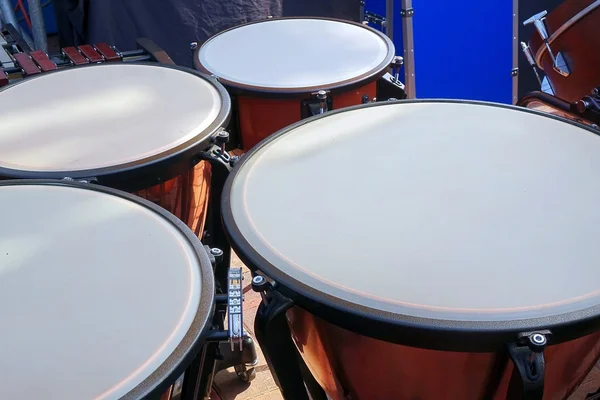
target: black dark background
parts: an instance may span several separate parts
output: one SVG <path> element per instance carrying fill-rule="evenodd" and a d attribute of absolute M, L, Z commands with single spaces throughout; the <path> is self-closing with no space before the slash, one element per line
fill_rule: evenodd
<path fill-rule="evenodd" d="M 136 38 L 143 36 L 151 38 L 170 55 L 176 63 L 192 67 L 188 46 L 191 41 L 202 41 L 221 30 L 231 27 L 243 22 L 264 18 L 264 13 L 275 16 L 313 16 L 330 17 L 358 21 L 360 13 L 360 0 L 145 0 L 53 0 L 55 6 L 61 47 L 84 43 L 107 42 L 123 50 L 136 49 Z M 519 0 L 519 41 L 528 42 L 533 34 L 537 34 L 533 26 L 523 26 L 522 21 L 543 10 L 550 12 L 564 0 Z M 519 98 L 530 91 L 539 90 L 539 85 L 531 68 L 521 50 L 519 48 Z"/>

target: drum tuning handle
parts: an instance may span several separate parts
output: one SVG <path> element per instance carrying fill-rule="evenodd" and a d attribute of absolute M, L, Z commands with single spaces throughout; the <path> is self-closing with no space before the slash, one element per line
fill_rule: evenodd
<path fill-rule="evenodd" d="M 317 100 L 318 98 L 320 104 L 319 107 L 319 113 L 322 114 L 328 111 L 327 102 L 327 92 L 324 90 L 319 90 L 317 93 Z"/>
<path fill-rule="evenodd" d="M 394 71 L 394 75 L 393 75 L 396 81 L 399 82 L 400 80 L 400 70 L 403 65 L 404 62 L 403 57 L 399 56 L 395 56 L 392 61 L 391 65 L 392 65 Z"/>
<path fill-rule="evenodd" d="M 570 70 L 562 53 L 560 52 L 555 56 L 551 49 L 548 39 L 549 37 L 545 23 L 545 18 L 547 14 L 546 10 L 538 13 L 523 22 L 523 25 L 526 26 L 533 24 L 541 37 L 548 52 L 553 62 L 553 69 L 558 73 L 566 77 L 570 75 Z"/>
<path fill-rule="evenodd" d="M 226 145 L 229 141 L 230 137 L 229 133 L 223 129 L 221 129 L 213 136 L 212 140 L 216 145 L 220 147 L 221 151 L 224 152 L 226 151 Z"/>
<path fill-rule="evenodd" d="M 544 20 L 547 15 L 547 11 L 545 10 L 534 15 L 528 19 L 523 22 L 523 25 L 526 26 L 533 24 L 542 38 L 542 40 L 547 41 L 548 35 L 545 24 Z"/>
<path fill-rule="evenodd" d="M 531 49 L 525 42 L 521 42 L 521 47 L 524 54 L 527 60 L 532 68 L 540 86 L 541 88 L 542 84 L 542 81 L 537 70 L 536 65 Z"/>

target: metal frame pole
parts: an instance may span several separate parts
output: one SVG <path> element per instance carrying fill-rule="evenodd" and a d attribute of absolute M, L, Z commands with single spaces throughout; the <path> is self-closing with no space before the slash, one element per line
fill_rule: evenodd
<path fill-rule="evenodd" d="M 33 39 L 34 39 L 35 50 L 40 50 L 44 52 L 44 53 L 48 53 L 47 39 L 46 38 L 47 34 L 46 32 L 42 6 L 40 0 L 28 0 L 28 4 L 29 12 L 31 20 L 32 28 Z"/>
<path fill-rule="evenodd" d="M 386 0 L 386 19 L 385 32 L 388 37 L 393 41 L 394 37 L 394 0 Z"/>
<path fill-rule="evenodd" d="M 416 98 L 415 71 L 414 41 L 413 30 L 413 20 L 414 10 L 412 6 L 412 0 L 401 0 L 401 12 L 402 20 L 403 42 L 404 52 L 403 56 L 404 60 L 405 82 L 407 98 L 411 99 Z M 387 15 L 388 20 L 393 16 Z"/>
<path fill-rule="evenodd" d="M 363 23 L 363 22 L 365 19 L 365 0 L 360 0 L 359 13 L 359 23 Z"/>
<path fill-rule="evenodd" d="M 516 104 L 518 101 L 519 65 L 519 0 L 513 0 L 512 5 L 513 10 L 512 21 L 513 27 L 512 34 L 513 32 L 512 49 L 512 68 L 511 72 L 512 80 L 512 104 Z M 535 72 L 535 66 L 534 69 Z"/>

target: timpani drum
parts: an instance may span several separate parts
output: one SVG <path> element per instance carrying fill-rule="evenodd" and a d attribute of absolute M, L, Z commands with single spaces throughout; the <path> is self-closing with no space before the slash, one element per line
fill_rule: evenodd
<path fill-rule="evenodd" d="M 203 234 L 209 193 L 211 166 L 205 161 L 199 162 L 199 154 L 210 147 L 213 139 L 229 121 L 231 105 L 227 91 L 212 78 L 185 68 L 155 64 L 142 64 L 108 63 L 60 70 L 24 80 L 0 90 L 0 178 L 25 178 L 58 179 L 69 177 L 78 180 L 93 180 L 101 184 L 134 193 L 161 206 L 181 219 L 199 236 Z"/>
<path fill-rule="evenodd" d="M 600 26 L 600 0 L 567 0 L 548 14 L 544 11 L 529 19 L 526 23 L 536 24 L 537 32 L 532 35 L 529 45 L 537 65 L 544 71 L 556 96 L 568 102 L 575 102 L 590 94 L 592 90 L 600 85 L 600 35 L 598 35 L 598 26 Z"/>
<path fill-rule="evenodd" d="M 84 399 L 168 399 L 169 388 L 191 363 L 203 345 L 214 310 L 215 284 L 210 259 L 202 244 L 191 230 L 171 214 L 154 204 L 127 193 L 97 185 L 52 180 L 9 180 L 0 183 L 0 315 L 0 328 L 4 345 L 0 351 L 0 391 L 5 399 L 79 400 Z M 171 289 L 167 296 L 160 292 L 166 281 Z"/>
<path fill-rule="evenodd" d="M 600 233 L 600 138 L 594 131 L 562 119 L 517 107 L 474 102 L 440 101 L 384 102 L 338 110 L 296 124 L 275 134 L 250 151 L 235 167 L 224 189 L 223 218 L 235 251 L 257 275 L 252 282 L 267 298 L 258 311 L 256 336 L 271 361 L 278 349 L 263 340 L 266 321 L 275 321 L 276 313 L 284 309 L 293 342 L 311 372 L 330 399 L 565 399 L 600 358 L 600 247 L 596 244 Z M 284 362 L 273 367 L 277 375 Z"/>
<path fill-rule="evenodd" d="M 387 36 L 367 26 L 347 21 L 317 18 L 279 18 L 245 24 L 222 32 L 209 39 L 195 52 L 194 61 L 199 70 L 217 77 L 220 82 L 226 86 L 234 98 L 234 105 L 237 109 L 237 122 L 241 143 L 241 148 L 247 150 L 272 133 L 304 118 L 327 110 L 336 109 L 372 101 L 376 96 L 377 80 L 388 71 L 395 55 L 394 45 Z"/>

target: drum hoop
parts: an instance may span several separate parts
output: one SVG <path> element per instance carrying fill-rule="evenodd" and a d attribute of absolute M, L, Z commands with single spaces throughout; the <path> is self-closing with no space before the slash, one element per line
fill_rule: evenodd
<path fill-rule="evenodd" d="M 281 271 L 258 253 L 244 237 L 236 224 L 230 202 L 232 187 L 238 171 L 266 145 L 298 127 L 329 116 L 359 109 L 397 104 L 424 103 L 441 103 L 478 105 L 503 108 L 528 113 L 555 120 L 575 126 L 595 135 L 600 136 L 598 131 L 584 125 L 552 115 L 518 106 L 481 101 L 440 99 L 412 99 L 387 102 L 379 102 L 349 107 L 308 118 L 287 127 L 264 139 L 250 150 L 235 166 L 225 182 L 221 202 L 223 226 L 229 241 L 241 260 L 253 271 L 260 271 L 277 282 L 276 290 L 287 296 L 304 309 L 345 329 L 380 340 L 422 348 L 447 351 L 487 352 L 500 350 L 508 343 L 515 340 L 517 334 L 542 329 L 552 330 L 552 343 L 559 343 L 583 336 L 595 328 L 600 328 L 600 304 L 589 308 L 553 316 L 507 321 L 458 321 L 409 316 L 370 308 L 338 298 L 304 284 Z"/>
<path fill-rule="evenodd" d="M 153 372 L 121 399 L 126 400 L 133 400 L 161 394 L 183 373 L 196 356 L 204 343 L 203 338 L 208 330 L 214 309 L 215 301 L 215 282 L 211 262 L 202 244 L 194 233 L 181 221 L 165 210 L 149 201 L 119 190 L 102 186 L 77 182 L 46 179 L 30 179 L 24 180 L 14 179 L 0 182 L 0 188 L 7 186 L 43 185 L 68 187 L 95 191 L 105 194 L 113 195 L 137 204 L 150 210 L 162 217 L 181 233 L 192 247 L 198 263 L 201 282 L 201 292 L 197 310 L 190 327 L 181 341 L 163 363 Z"/>
<path fill-rule="evenodd" d="M 553 33 L 548 38 L 548 43 L 550 46 L 562 35 L 569 29 L 582 19 L 592 12 L 596 8 L 600 7 L 600 0 L 596 0 L 595 2 L 589 5 L 575 15 L 562 25 Z M 542 64 L 542 59 L 547 50 L 546 45 L 541 45 L 537 51 L 535 55 L 537 65 L 543 69 Z"/>
<path fill-rule="evenodd" d="M 375 29 L 365 25 L 351 21 L 333 18 L 323 17 L 280 17 L 268 19 L 248 22 L 225 30 L 214 35 L 208 39 L 195 49 L 193 59 L 195 68 L 205 74 L 213 76 L 221 83 L 235 92 L 243 93 L 245 92 L 261 94 L 274 97 L 286 97 L 306 94 L 320 90 L 326 90 L 334 92 L 348 90 L 365 85 L 365 84 L 378 79 L 386 73 L 396 55 L 394 45 L 390 38 Z M 342 81 L 330 83 L 330 84 L 307 87 L 289 88 L 273 88 L 260 86 L 248 85 L 229 80 L 216 76 L 210 71 L 204 67 L 199 56 L 200 50 L 210 41 L 219 36 L 235 29 L 251 25 L 273 21 L 280 21 L 283 20 L 322 20 L 343 23 L 356 26 L 371 31 L 381 38 L 386 44 L 388 49 L 388 53 L 382 62 L 376 67 L 370 71 L 359 76 Z"/>
<path fill-rule="evenodd" d="M 231 99 L 227 91 L 217 80 L 212 77 L 189 68 L 148 62 L 141 62 L 137 63 L 111 63 L 91 64 L 52 71 L 19 81 L 0 89 L 0 95 L 12 87 L 39 79 L 51 74 L 64 73 L 75 69 L 90 68 L 97 68 L 143 66 L 172 69 L 191 74 L 205 80 L 215 88 L 221 97 L 221 109 L 212 124 L 193 138 L 173 148 L 155 155 L 127 163 L 100 168 L 74 171 L 32 171 L 8 168 L 0 166 L 0 177 L 12 179 L 61 179 L 67 177 L 75 179 L 97 178 L 99 183 L 111 185 L 123 190 L 133 191 L 140 190 L 170 179 L 193 167 L 195 158 L 204 150 L 210 147 L 212 136 L 217 132 L 226 127 L 230 120 L 232 111 Z M 135 182 L 138 177 L 144 179 L 144 182 Z M 148 182 L 149 178 L 153 182 Z"/>

